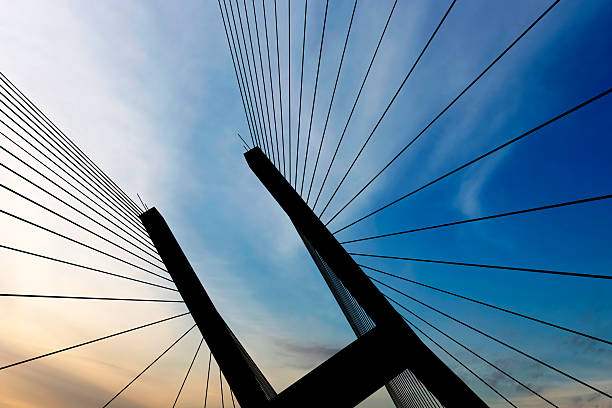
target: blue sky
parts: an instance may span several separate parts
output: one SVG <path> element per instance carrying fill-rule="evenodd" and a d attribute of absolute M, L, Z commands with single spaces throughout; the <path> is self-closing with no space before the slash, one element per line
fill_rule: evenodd
<path fill-rule="evenodd" d="M 50 4 L 26 1 L 5 6 L 1 23 L 2 71 L 132 196 L 138 192 L 149 206 L 155 205 L 166 218 L 219 309 L 277 389 L 283 389 L 354 337 L 289 221 L 246 166 L 236 133 L 249 134 L 216 2 L 98 2 L 66 1 Z M 332 231 L 610 87 L 610 2 L 578 2 L 566 0 L 561 2 L 489 72 L 329 226 Z M 606 97 L 389 209 L 338 234 L 340 241 L 599 195 L 610 194 L 610 97 Z M 551 3 L 547 1 L 492 2 L 472 0 L 457 3 L 322 219 L 326 221 Z M 610 202 L 601 202 L 346 245 L 348 251 L 610 274 Z M 608 282 L 361 258 L 365 264 L 605 338 L 612 338 Z M 448 6 L 445 2 L 399 2 L 321 198 L 325 203 Z M 375 276 L 609 392 L 611 350 L 599 344 L 386 277 Z M 4 323 L 1 331 L 13 333 L 11 341 L 3 337 L 2 362 L 51 346 L 31 340 L 31 334 L 55 330 L 54 345 L 72 344 L 93 333 L 92 315 L 108 324 L 95 332 L 100 334 L 183 309 L 172 306 L 136 306 L 117 321 L 110 318 L 123 308 L 112 306 L 89 306 L 77 314 L 66 308 L 24 305 L 23 301 L 6 303 L 15 320 L 28 321 L 27 328 Z M 8 407 L 35 406 L 50 392 L 61 406 L 92 404 L 117 390 L 163 346 L 156 340 L 128 358 L 116 359 L 123 348 L 94 349 L 72 356 L 76 368 L 102 354 L 99 381 L 88 384 L 95 392 L 69 391 L 36 376 L 58 367 L 39 365 L 13 371 L 6 387 L 38 385 L 39 393 L 3 401 Z M 393 2 L 359 2 L 313 189 L 318 188 Z M 595 398 L 593 393 L 397 295 L 403 304 L 530 384 L 562 406 L 609 406 L 609 400 Z M 312 170 L 353 3 L 330 2 L 307 173 Z M 33 269 L 30 276 L 19 275 L 27 260 L 3 257 L 2 285 L 21 292 L 59 291 L 133 295 L 137 289 L 82 277 L 76 281 L 62 271 Z M 311 0 L 308 11 L 304 72 L 301 141 L 307 134 L 325 2 Z M 198 342 L 194 335 L 149 378 L 159 396 L 157 403 L 172 402 L 175 384 L 163 377 L 180 377 Z M 519 406 L 541 406 L 539 402 L 439 336 L 433 337 L 492 382 Z M 292 133 L 297 129 L 303 1 L 292 2 Z M 506 405 L 460 367 L 457 373 L 493 406 Z M 286 92 L 286 3 L 279 1 L 283 85 Z M 204 354 L 186 391 L 185 407 L 198 402 Z M 7 221 L 11 239 L 26 247 L 34 233 Z M 134 404 L 149 389 L 143 383 L 116 404 Z M 72 255 L 69 249 L 40 235 L 50 254 Z M 363 407 L 387 407 L 391 402 L 381 393 L 363 403 Z M 184 326 L 159 329 L 159 339 L 169 343 Z M 65 372 L 66 383 L 81 384 L 82 378 Z M 57 324 L 39 321 L 43 309 Z M 2 201 L 20 210 L 18 202 Z"/>

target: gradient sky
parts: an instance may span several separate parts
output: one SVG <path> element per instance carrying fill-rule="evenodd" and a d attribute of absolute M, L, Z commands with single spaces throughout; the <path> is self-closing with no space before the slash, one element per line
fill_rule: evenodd
<path fill-rule="evenodd" d="M 140 196 L 163 213 L 216 305 L 278 392 L 355 338 L 288 219 L 248 169 L 236 131 L 247 137 L 248 130 L 216 1 L 59 1 L 3 1 L 0 17 L 1 70 L 132 197 Z M 612 2 L 562 1 L 454 106 L 329 226 L 334 231 L 368 212 L 609 88 L 612 50 Z M 612 97 L 608 96 L 338 235 L 340 241 L 611 193 Z M 499 2 L 459 0 L 323 217 L 325 222 L 552 2 L 542 1 Z M 602 202 L 346 245 L 347 251 L 610 274 L 611 203 Z M 0 372 L 0 407 L 100 407 L 193 323 L 188 317 Z M 581 279 L 358 258 L 361 263 L 608 339 L 612 337 L 610 283 Z M 182 312 L 185 306 L 0 298 L 0 366 L 9 363 Z M 322 196 L 325 203 L 447 8 L 449 1 L 399 1 Z M 612 358 L 610 347 L 387 277 L 375 276 L 610 393 Z M 176 298 L 175 294 L 0 250 L 1 292 Z M 612 407 L 611 401 L 406 299 L 394 295 L 398 301 L 565 407 Z M 313 189 L 320 184 L 393 1 L 360 0 Z M 170 407 L 200 338 L 194 330 L 111 406 L 116 407 Z M 1 244 L 28 249 L 144 279 L 150 276 L 0 215 Z M 318 146 L 353 2 L 333 0 L 330 4 L 312 133 L 313 145 Z M 325 1 L 310 1 L 305 51 L 302 132 L 309 121 Z M 542 406 L 539 401 L 426 327 L 422 328 L 521 407 Z M 1 207 L 122 256 L 119 251 L 2 190 Z M 292 127 L 296 132 L 303 1 L 292 2 Z M 200 407 L 209 352 L 203 347 L 177 407 Z M 0 182 L 90 226 L 96 226 L 2 170 Z M 426 340 L 424 341 L 493 407 L 508 405 Z M 280 18 L 283 80 L 286 89 L 287 20 Z M 38 182 L 43 180 L 2 152 L 0 161 Z M 210 407 L 220 406 L 217 368 L 213 363 Z M 390 407 L 391 401 L 381 391 L 363 403 L 363 407 Z M 279 16 L 286 16 L 286 2 L 279 1 Z M 0 145 L 18 153 L 4 137 Z M 312 155 L 306 173 L 313 172 Z"/>

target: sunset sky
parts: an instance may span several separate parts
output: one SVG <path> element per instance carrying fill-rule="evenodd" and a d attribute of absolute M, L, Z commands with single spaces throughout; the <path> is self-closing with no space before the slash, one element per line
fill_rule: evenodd
<path fill-rule="evenodd" d="M 171 2 L 165 1 L 3 1 L 0 13 L 0 70 L 137 202 L 137 194 L 163 214 L 217 307 L 277 391 L 282 390 L 356 338 L 290 222 L 247 166 L 237 132 L 250 137 L 216 0 Z M 612 2 L 562 1 L 342 213 L 328 225 L 332 232 L 473 158 L 612 87 Z M 343 241 L 612 193 L 612 96 L 607 96 L 337 235 Z M 325 223 L 374 175 L 551 4 L 550 0 L 502 2 L 459 0 L 323 216 Z M 565 208 L 348 244 L 344 248 L 352 252 L 612 275 L 612 200 L 604 200 Z M 0 371 L 0 408 L 101 407 L 194 323 L 187 315 L 149 328 Z M 357 262 L 606 339 L 612 339 L 612 281 L 356 257 Z M 185 312 L 183 304 L 0 298 L 0 366 Z M 373 272 L 368 274 L 479 328 L 608 393 L 612 393 L 612 347 Z M 448 7 L 450 1 L 399 1 L 316 210 L 318 215 Z M 176 292 L 150 287 L 0 248 L 0 292 L 39 294 L 180 299 Z M 390 296 L 563 407 L 612 407 L 611 400 L 384 288 Z M 393 2 L 361 0 L 358 5 L 313 188 L 318 190 Z M 23 249 L 160 284 L 172 284 L 0 213 L 0 245 Z M 114 407 L 170 407 L 202 336 L 194 329 L 109 406 Z M 354 2 L 330 0 L 307 174 L 312 171 Z M 0 209 L 46 226 L 148 269 L 156 268 L 0 188 Z M 311 110 L 325 1 L 309 1 L 306 37 L 301 137 L 306 137 Z M 544 403 L 421 323 L 421 328 L 520 407 L 540 407 Z M 0 183 L 123 245 L 121 240 L 1 167 Z M 292 1 L 292 133 L 296 131 L 304 1 Z M 176 407 L 202 407 L 209 351 L 203 345 Z M 492 407 L 509 405 L 428 341 L 423 341 Z M 2 150 L 0 162 L 95 217 L 94 213 Z M 0 124 L 0 145 L 62 185 L 66 184 L 9 141 L 7 137 L 41 157 L 5 125 Z M 287 87 L 287 2 L 278 0 L 282 79 Z M 212 362 L 208 407 L 221 407 L 218 366 Z M 373 408 L 393 406 L 385 391 L 380 391 L 359 406 Z M 0 113 L 1 120 L 17 130 L 9 118 L 15 115 Z M 270 14 L 273 2 L 265 0 Z"/>

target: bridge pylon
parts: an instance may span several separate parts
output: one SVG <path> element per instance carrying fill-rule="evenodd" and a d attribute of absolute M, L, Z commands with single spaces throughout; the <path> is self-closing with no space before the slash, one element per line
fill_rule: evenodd
<path fill-rule="evenodd" d="M 191 314 L 241 406 L 247 408 L 285 408 L 318 407 L 353 408 L 385 384 L 396 404 L 403 402 L 402 388 L 394 385 L 405 383 L 401 377 L 409 370 L 445 407 L 486 407 L 485 403 L 450 370 L 414 333 L 399 314 L 259 148 L 255 147 L 245 154 L 248 165 L 291 220 L 356 333 L 358 338 L 283 391 L 277 394 L 218 312 L 166 222 L 154 207 L 139 216 Z"/>

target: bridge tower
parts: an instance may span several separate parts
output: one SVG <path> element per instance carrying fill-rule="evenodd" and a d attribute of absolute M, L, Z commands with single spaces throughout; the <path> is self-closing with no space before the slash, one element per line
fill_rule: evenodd
<path fill-rule="evenodd" d="M 289 217 L 358 338 L 282 392 L 277 394 L 218 312 L 165 221 L 154 207 L 139 216 L 144 225 L 202 334 L 242 407 L 265 408 L 329 406 L 347 408 L 354 407 L 385 384 L 397 407 L 407 404 L 409 379 L 415 377 L 444 407 L 486 407 L 485 403 L 468 387 L 421 341 L 330 232 L 259 148 L 255 147 L 245 154 L 247 163 L 257 177 Z"/>

